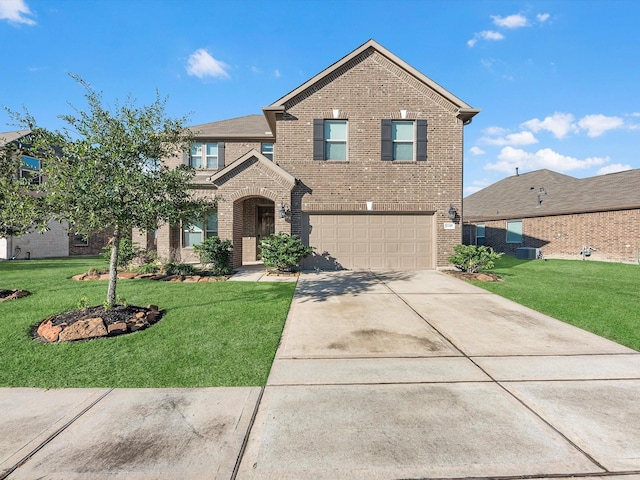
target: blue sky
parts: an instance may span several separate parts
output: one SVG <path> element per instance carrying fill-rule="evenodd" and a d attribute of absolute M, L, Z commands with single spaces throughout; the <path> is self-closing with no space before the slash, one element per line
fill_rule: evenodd
<path fill-rule="evenodd" d="M 167 113 L 174 117 L 189 115 L 189 126 L 260 112 L 262 107 L 273 102 L 371 38 L 481 112 L 465 130 L 465 196 L 514 173 L 546 168 L 580 178 L 640 167 L 640 28 L 640 1 L 632 0 L 485 1 L 481 0 L 271 0 L 255 1 L 101 0 L 0 0 L 0 44 L 5 52 L 0 83 L 0 104 L 19 111 L 25 105 L 43 127 L 58 128 L 64 126 L 57 116 L 85 106 L 82 88 L 68 76 L 69 71 L 87 80 L 111 104 L 131 96 L 140 104 L 153 102 L 156 90 L 168 98 Z M 0 131 L 15 130 L 5 110 L 0 111 Z"/>

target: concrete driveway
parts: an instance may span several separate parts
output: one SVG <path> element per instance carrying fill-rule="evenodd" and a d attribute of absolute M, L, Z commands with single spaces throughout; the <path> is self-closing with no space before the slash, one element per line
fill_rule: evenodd
<path fill-rule="evenodd" d="M 12 479 L 50 478 L 205 479 L 397 479 L 493 477 L 602 477 L 640 480 L 640 353 L 631 350 L 515 304 L 442 273 L 423 271 L 387 273 L 356 272 L 304 273 L 300 278 L 267 387 L 133 390 L 88 389 L 76 390 L 0 389 L 0 472 Z"/>

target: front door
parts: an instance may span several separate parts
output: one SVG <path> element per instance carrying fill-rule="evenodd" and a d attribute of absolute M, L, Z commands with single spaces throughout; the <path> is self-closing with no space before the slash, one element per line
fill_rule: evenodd
<path fill-rule="evenodd" d="M 259 245 L 262 239 L 275 233 L 275 215 L 274 206 L 258 206 L 257 217 L 257 224 L 256 228 L 258 248 L 258 255 L 260 251 Z"/>

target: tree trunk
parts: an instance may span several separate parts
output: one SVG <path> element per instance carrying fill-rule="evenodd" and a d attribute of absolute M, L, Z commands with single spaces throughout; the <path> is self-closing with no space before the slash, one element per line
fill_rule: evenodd
<path fill-rule="evenodd" d="M 106 305 L 108 308 L 112 308 L 116 302 L 117 265 L 117 262 L 119 250 L 119 245 L 121 237 L 121 233 L 119 227 L 116 226 L 113 237 L 109 267 L 109 279 L 108 290 L 106 300 Z"/>

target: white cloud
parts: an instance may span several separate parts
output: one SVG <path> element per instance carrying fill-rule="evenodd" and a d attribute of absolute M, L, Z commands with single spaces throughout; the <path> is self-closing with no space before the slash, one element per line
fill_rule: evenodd
<path fill-rule="evenodd" d="M 578 126 L 582 129 L 587 130 L 587 135 L 590 137 L 596 137 L 600 136 L 609 130 L 621 128 L 624 126 L 624 122 L 622 118 L 618 117 L 610 117 L 599 114 L 589 115 L 584 117 L 578 122 Z"/>
<path fill-rule="evenodd" d="M 485 170 L 492 170 L 509 173 L 514 172 L 517 166 L 522 170 L 529 170 L 548 169 L 559 172 L 564 172 L 581 169 L 585 169 L 604 164 L 609 161 L 609 157 L 591 157 L 581 160 L 571 157 L 562 155 L 548 148 L 542 149 L 534 153 L 528 152 L 508 146 L 502 149 L 498 157 L 498 162 L 492 163 L 485 165 Z"/>
<path fill-rule="evenodd" d="M 500 27 L 511 28 L 519 28 L 523 27 L 528 26 L 527 18 L 522 15 L 518 14 L 514 14 L 506 17 L 496 16 L 491 16 L 495 25 Z"/>
<path fill-rule="evenodd" d="M 469 151 L 472 155 L 476 156 L 485 154 L 486 152 L 480 148 L 476 146 L 472 146 Z"/>
<path fill-rule="evenodd" d="M 477 186 L 469 186 L 464 188 L 464 193 L 468 195 L 475 193 L 483 189 L 483 187 Z"/>
<path fill-rule="evenodd" d="M 199 78 L 210 77 L 214 77 L 229 78 L 229 74 L 227 73 L 228 65 L 214 58 L 204 49 L 199 49 L 192 53 L 189 57 L 186 69 L 188 74 Z"/>
<path fill-rule="evenodd" d="M 255 66 L 252 66 L 251 69 L 252 73 L 257 74 L 263 73 L 262 72 L 262 70 Z"/>
<path fill-rule="evenodd" d="M 536 133 L 541 130 L 545 130 L 551 132 L 556 138 L 561 139 L 565 137 L 570 133 L 574 133 L 578 130 L 574 122 L 574 117 L 572 114 L 555 112 L 552 116 L 548 116 L 544 120 L 534 119 L 524 122 L 521 126 L 529 129 Z"/>
<path fill-rule="evenodd" d="M 474 38 L 470 39 L 467 43 L 468 47 L 473 47 L 477 43 L 478 39 L 490 40 L 495 41 L 504 40 L 504 35 L 499 32 L 487 30 L 474 34 Z"/>
<path fill-rule="evenodd" d="M 280 78 L 281 76 L 281 74 L 279 70 L 277 68 L 274 72 L 274 75 L 276 78 Z"/>
<path fill-rule="evenodd" d="M 470 186 L 468 186 L 464 187 L 464 192 L 468 195 L 474 193 L 481 190 L 489 185 L 493 183 L 493 181 L 489 179 L 485 178 L 481 180 L 474 180 Z"/>
<path fill-rule="evenodd" d="M 508 134 L 504 136 L 494 138 L 484 137 L 481 138 L 480 141 L 485 144 L 502 146 L 509 145 L 528 145 L 538 143 L 538 141 L 532 133 L 528 131 L 523 131 L 518 133 Z"/>
<path fill-rule="evenodd" d="M 633 169 L 632 165 L 616 163 L 618 164 L 611 164 L 601 168 L 595 173 L 598 175 L 602 175 L 624 171 Z"/>
<path fill-rule="evenodd" d="M 542 14 L 538 14 L 536 15 L 536 19 L 541 23 L 543 23 L 547 21 L 550 17 L 550 14 L 548 13 L 544 13 Z"/>
<path fill-rule="evenodd" d="M 0 20 L 7 20 L 11 23 L 20 23 L 32 26 L 37 24 L 34 20 L 28 17 L 32 14 L 29 8 L 23 0 L 0 0 Z"/>
<path fill-rule="evenodd" d="M 481 131 L 486 135 L 495 136 L 501 135 L 504 135 L 508 133 L 508 130 L 502 127 L 495 126 L 491 126 Z"/>

